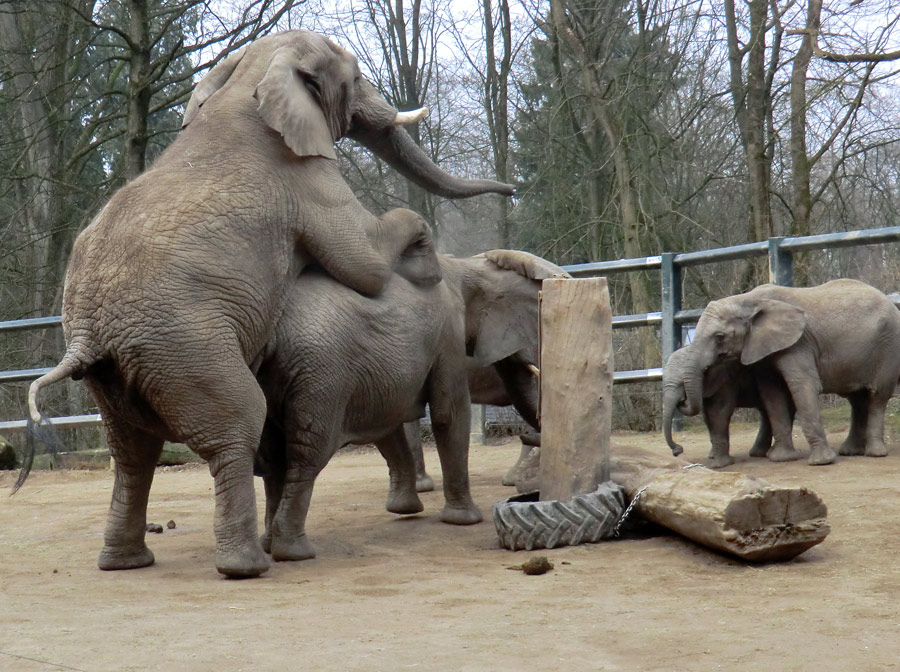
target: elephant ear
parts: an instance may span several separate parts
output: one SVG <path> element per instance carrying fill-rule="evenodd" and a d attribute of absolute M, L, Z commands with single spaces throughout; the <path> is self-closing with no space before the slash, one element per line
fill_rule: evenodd
<path fill-rule="evenodd" d="M 751 317 L 749 331 L 741 355 L 741 364 L 750 365 L 774 353 L 790 347 L 800 339 L 807 325 L 807 319 L 805 313 L 801 308 L 782 301 L 770 299 L 760 299 L 756 305 Z"/>
<path fill-rule="evenodd" d="M 310 52 L 300 56 L 294 47 L 284 46 L 274 52 L 265 75 L 257 86 L 254 94 L 258 101 L 258 111 L 268 126 L 281 134 L 288 147 L 298 156 L 320 156 L 336 160 L 334 145 L 335 140 L 321 105 L 321 85 L 317 74 L 318 62 L 324 57 L 316 52 Z"/>
<path fill-rule="evenodd" d="M 484 261 L 482 272 L 478 274 L 477 285 L 468 292 L 466 311 L 467 315 L 468 352 L 477 366 L 488 366 L 520 351 L 536 349 L 539 337 L 539 295 L 542 279 L 566 273 L 562 269 L 547 261 L 525 252 L 505 250 L 492 250 L 474 258 Z"/>
<path fill-rule="evenodd" d="M 528 252 L 516 250 L 494 249 L 475 256 L 486 258 L 499 268 L 514 271 L 520 275 L 535 280 L 542 280 L 554 277 L 571 277 L 564 269 L 542 258 Z"/>
<path fill-rule="evenodd" d="M 183 117 L 182 128 L 186 127 L 195 117 L 205 102 L 215 93 L 225 85 L 243 58 L 245 51 L 242 49 L 228 56 L 209 71 L 195 87 L 187 106 Z"/>

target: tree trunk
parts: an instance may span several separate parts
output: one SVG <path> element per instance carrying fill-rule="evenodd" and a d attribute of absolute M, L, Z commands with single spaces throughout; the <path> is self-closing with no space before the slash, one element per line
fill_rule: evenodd
<path fill-rule="evenodd" d="M 778 487 L 760 479 L 735 472 L 714 471 L 674 458 L 664 457 L 645 451 L 623 447 L 613 449 L 611 460 L 612 479 L 622 485 L 640 515 L 707 547 L 753 562 L 768 562 L 789 560 L 824 540 L 830 530 L 826 521 L 827 509 L 818 496 L 805 488 Z"/>
<path fill-rule="evenodd" d="M 129 61 L 130 69 L 126 94 L 126 131 L 122 161 L 125 181 L 132 180 L 143 172 L 146 166 L 146 155 L 148 140 L 148 119 L 152 92 L 150 86 L 151 65 L 149 16 L 146 0 L 128 0 L 127 7 L 129 15 L 128 34 L 128 42 L 131 52 Z"/>

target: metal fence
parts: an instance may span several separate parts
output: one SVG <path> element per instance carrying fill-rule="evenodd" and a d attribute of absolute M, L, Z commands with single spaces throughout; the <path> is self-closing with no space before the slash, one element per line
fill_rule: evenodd
<path fill-rule="evenodd" d="M 682 268 L 756 257 L 768 256 L 770 282 L 786 286 L 793 286 L 794 255 L 799 252 L 895 242 L 900 242 L 900 226 L 802 237 L 776 237 L 761 242 L 687 253 L 664 253 L 644 258 L 595 262 L 562 267 L 575 277 L 586 277 L 633 271 L 660 270 L 661 310 L 657 312 L 613 317 L 613 329 L 659 326 L 663 361 L 682 344 L 682 326 L 695 323 L 702 313 L 702 309 L 682 310 Z M 52 328 L 62 324 L 59 316 L 0 322 L 0 334 L 15 330 Z M 661 381 L 662 368 L 615 371 L 614 384 Z M 33 380 L 47 372 L 49 368 L 0 371 L 0 384 Z M 95 414 L 52 418 L 49 422 L 59 427 L 75 427 L 99 424 L 100 416 Z M 0 432 L 24 430 L 25 420 L 0 422 Z M 900 297 L 892 295 L 894 302 L 900 304 Z"/>

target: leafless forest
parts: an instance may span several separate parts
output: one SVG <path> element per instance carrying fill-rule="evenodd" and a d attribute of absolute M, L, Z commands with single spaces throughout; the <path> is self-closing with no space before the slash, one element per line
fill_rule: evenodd
<path fill-rule="evenodd" d="M 421 212 L 432 223 L 442 251 L 463 255 L 497 246 L 530 250 L 560 264 L 720 247 L 782 236 L 900 225 L 900 4 L 895 0 L 681 0 L 242 0 L 0 0 L 0 321 L 58 314 L 63 274 L 73 239 L 117 187 L 141 172 L 175 136 L 193 84 L 228 52 L 269 31 L 300 27 L 324 32 L 357 55 L 364 72 L 400 110 L 427 105 L 432 114 L 410 129 L 416 141 L 450 173 L 494 178 L 517 185 L 516 198 L 483 197 L 463 202 L 444 201 L 408 183 L 363 149 L 344 139 L 338 147 L 344 174 L 364 202 L 375 212 L 402 205 Z M 888 292 L 900 291 L 900 249 L 889 247 L 809 254 L 799 259 L 797 283 L 810 284 L 841 276 L 861 278 Z M 685 307 L 702 307 L 710 299 L 741 291 L 762 281 L 760 266 L 735 262 L 685 273 Z M 0 370 L 54 364 L 63 348 L 58 330 L 0 335 Z M 610 278 L 616 314 L 659 310 L 659 281 L 655 275 L 634 273 Z M 653 388 L 617 389 L 617 425 L 648 430 L 655 421 Z M 658 336 L 651 328 L 618 340 L 617 369 L 659 366 Z M 52 415 L 90 411 L 90 401 L 74 382 L 48 405 Z M 0 386 L 0 419 L 23 418 L 24 384 Z"/>

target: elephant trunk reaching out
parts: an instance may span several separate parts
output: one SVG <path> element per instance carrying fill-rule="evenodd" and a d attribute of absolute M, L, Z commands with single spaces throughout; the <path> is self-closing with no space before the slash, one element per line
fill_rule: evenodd
<path fill-rule="evenodd" d="M 463 179 L 448 174 L 437 166 L 415 142 L 405 130 L 396 126 L 377 133 L 370 133 L 363 130 L 351 130 L 348 136 L 366 146 L 412 182 L 435 194 L 448 198 L 463 198 L 486 193 L 497 193 L 512 197 L 514 191 L 513 186 L 486 179 Z"/>

